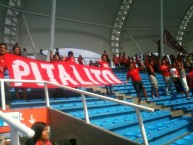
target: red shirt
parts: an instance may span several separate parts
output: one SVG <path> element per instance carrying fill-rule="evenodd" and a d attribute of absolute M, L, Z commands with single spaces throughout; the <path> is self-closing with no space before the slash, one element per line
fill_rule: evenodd
<path fill-rule="evenodd" d="M 127 63 L 128 62 L 127 58 L 124 57 L 123 60 L 124 63 Z"/>
<path fill-rule="evenodd" d="M 113 63 L 115 64 L 119 64 L 119 58 L 115 56 L 114 58 L 113 56 Z"/>
<path fill-rule="evenodd" d="M 128 71 L 127 74 L 127 79 L 131 78 L 132 82 L 140 81 L 141 79 L 139 72 L 139 69 L 138 68 L 134 68 L 134 69 Z"/>
<path fill-rule="evenodd" d="M 103 62 L 102 60 L 98 62 L 101 67 L 109 68 L 109 66 L 108 62 L 104 61 Z"/>
<path fill-rule="evenodd" d="M 169 66 L 164 64 L 165 65 L 160 65 L 160 67 L 159 68 L 162 73 L 162 75 L 166 77 L 166 76 L 170 76 L 170 73 Z"/>
<path fill-rule="evenodd" d="M 82 57 L 78 57 L 78 62 L 79 64 L 83 64 L 83 58 Z"/>
<path fill-rule="evenodd" d="M 41 141 L 37 141 L 35 145 L 48 145 L 52 145 L 50 141 L 47 141 L 43 144 L 42 143 Z"/>
<path fill-rule="evenodd" d="M 124 61 L 123 60 L 122 56 L 119 56 L 118 58 L 120 63 Z"/>
<path fill-rule="evenodd" d="M 66 57 L 65 60 L 65 62 L 70 61 L 75 62 L 75 61 L 74 57 Z"/>
<path fill-rule="evenodd" d="M 4 78 L 4 73 L 6 70 L 7 69 L 6 66 L 4 59 L 4 56 L 0 56 L 0 78 Z"/>

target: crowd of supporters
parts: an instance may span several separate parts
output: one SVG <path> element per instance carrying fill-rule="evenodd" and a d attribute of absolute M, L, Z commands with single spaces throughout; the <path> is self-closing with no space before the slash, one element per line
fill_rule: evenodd
<path fill-rule="evenodd" d="M 101 59 L 94 62 L 91 59 L 88 65 L 91 66 L 104 67 L 113 68 L 116 70 L 128 70 L 127 79 L 131 78 L 132 83 L 135 84 L 134 87 L 138 95 L 139 101 L 140 103 L 139 88 L 136 87 L 141 87 L 144 92 L 147 101 L 148 97 L 142 82 L 138 83 L 135 79 L 137 78 L 137 81 L 141 81 L 140 74 L 137 77 L 132 74 L 131 70 L 136 69 L 141 73 L 147 73 L 151 86 L 151 97 L 159 97 L 159 86 L 156 77 L 156 73 L 161 73 L 163 77 L 165 84 L 165 91 L 166 95 L 170 95 L 174 98 L 175 94 L 172 88 L 173 82 L 175 87 L 177 94 L 185 94 L 188 99 L 190 98 L 189 94 L 190 90 L 193 94 L 193 60 L 191 54 L 180 54 L 180 52 L 177 56 L 171 55 L 164 55 L 161 59 L 159 56 L 152 53 L 147 53 L 142 55 L 138 54 L 132 56 L 128 56 L 124 53 L 120 53 L 117 55 L 113 54 L 111 62 L 110 57 L 107 53 L 105 49 L 102 55 L 101 54 Z M 68 52 L 67 56 L 61 56 L 59 50 L 57 47 L 55 51 L 50 53 L 50 62 L 56 62 L 63 61 L 65 62 L 70 61 L 75 62 L 75 61 L 79 64 L 84 65 L 84 59 L 80 54 L 76 61 L 74 57 L 73 50 Z M 25 47 L 22 51 L 17 42 L 13 47 L 11 53 L 15 55 L 26 57 L 29 56 Z M 26 93 L 26 89 L 22 88 L 15 88 L 16 99 L 21 99 L 19 91 L 23 92 L 22 98 L 27 99 Z M 4 48 L 5 47 L 7 52 L 7 47 L 5 43 L 1 43 L 1 56 L 3 60 Z M 107 94 L 114 94 L 112 90 L 112 86 L 109 84 L 106 88 Z M 5 66 L 1 66 L 3 69 L 1 73 L 3 79 L 3 74 L 6 68 Z M 40 53 L 41 55 L 45 55 L 41 48 Z M 136 75 L 136 73 L 133 74 Z"/>
<path fill-rule="evenodd" d="M 171 95 L 173 98 L 175 95 L 174 91 L 172 88 L 172 84 L 173 82 L 177 93 L 178 94 L 182 94 L 184 93 L 188 99 L 190 99 L 189 92 L 193 90 L 193 76 L 192 72 L 193 66 L 193 62 L 192 55 L 190 54 L 181 54 L 179 53 L 176 57 L 173 55 L 164 55 L 162 59 L 159 56 L 152 53 L 148 53 L 143 55 L 136 55 L 132 57 L 128 56 L 126 59 L 125 53 L 121 54 L 121 53 L 117 56 L 113 55 L 113 59 L 112 60 L 116 70 L 125 70 L 129 69 L 130 64 L 133 64 L 134 67 L 139 69 L 141 73 L 147 73 L 151 84 L 151 87 L 152 97 L 156 97 L 155 96 L 159 97 L 159 88 L 156 77 L 156 73 L 161 73 L 163 77 L 165 84 L 165 89 L 166 95 Z"/>

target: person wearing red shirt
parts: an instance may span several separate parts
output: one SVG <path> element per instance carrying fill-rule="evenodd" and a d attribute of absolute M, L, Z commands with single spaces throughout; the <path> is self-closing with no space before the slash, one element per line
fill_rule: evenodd
<path fill-rule="evenodd" d="M 128 62 L 127 64 L 128 61 L 126 57 L 125 52 L 124 52 L 122 56 L 122 61 L 124 69 L 127 68 L 128 68 Z"/>
<path fill-rule="evenodd" d="M 170 69 L 169 65 L 168 65 L 166 60 L 163 58 L 161 61 L 161 63 L 159 67 L 160 72 L 161 72 L 165 82 L 165 87 L 166 95 L 170 95 L 171 94 L 169 93 L 173 94 L 173 91 L 171 85 L 172 87 L 172 78 L 170 73 Z M 170 90 L 170 93 L 169 92 Z"/>
<path fill-rule="evenodd" d="M 119 59 L 114 53 L 113 55 L 113 59 L 112 59 L 114 66 L 115 64 L 115 69 L 119 69 Z"/>
<path fill-rule="evenodd" d="M 105 49 L 103 53 L 101 56 L 101 57 L 105 55 L 106 59 L 107 63 L 108 62 L 110 68 L 111 66 L 111 61 L 108 54 L 107 53 Z"/>
<path fill-rule="evenodd" d="M 18 100 L 22 99 L 20 97 L 20 89 L 23 93 L 22 92 L 23 99 L 27 100 L 27 88 L 14 87 L 16 88 L 14 88 L 15 92 L 15 95 L 17 100 Z M 18 56 L 22 56 L 22 52 L 20 47 L 17 45 L 18 46 L 14 46 L 12 49 L 12 52 L 13 54 Z"/>
<path fill-rule="evenodd" d="M 53 54 L 53 51 L 50 51 L 50 62 L 60 62 L 61 60 L 60 59 L 60 55 L 59 57 L 58 53 Z"/>
<path fill-rule="evenodd" d="M 106 56 L 104 55 L 102 55 L 101 60 L 98 61 L 99 65 L 103 68 L 110 68 L 108 63 L 106 59 Z M 109 95 L 113 95 L 114 94 L 112 90 L 112 85 L 107 85 L 105 86 L 107 94 Z"/>
<path fill-rule="evenodd" d="M 35 133 L 33 137 L 27 140 L 26 145 L 52 145 L 52 144 L 49 139 L 50 135 L 50 131 L 49 126 L 45 125 L 47 124 L 43 122 L 37 122 L 33 124 L 31 128 L 33 130 L 34 130 Z"/>
<path fill-rule="evenodd" d="M 0 78 L 4 79 L 2 78 L 4 78 L 4 74 L 7 68 L 6 65 L 4 58 L 4 54 L 6 53 L 7 49 L 7 48 L 6 44 L 1 43 L 0 46 Z"/>
<path fill-rule="evenodd" d="M 174 83 L 175 88 L 177 92 L 177 94 L 182 94 L 183 92 L 183 87 L 180 79 L 180 75 L 177 69 L 176 62 L 177 61 L 173 61 L 170 69 L 171 76 Z"/>
<path fill-rule="evenodd" d="M 106 58 L 106 60 L 109 56 L 106 51 L 105 49 L 102 55 L 103 56 L 107 57 Z"/>
<path fill-rule="evenodd" d="M 83 59 L 82 55 L 79 55 L 78 59 L 78 63 L 82 65 L 83 65 Z"/>
<path fill-rule="evenodd" d="M 53 54 L 52 50 L 50 53 L 50 62 L 54 63 L 63 62 L 64 62 L 66 58 L 62 58 L 61 60 L 61 55 L 60 57 L 56 51 L 54 55 Z M 64 92 L 64 90 L 60 88 L 55 88 L 55 90 L 53 92 L 53 96 L 56 98 L 60 96 L 63 96 Z"/>
<path fill-rule="evenodd" d="M 123 58 L 120 52 L 118 57 L 119 63 L 120 70 L 121 69 L 125 68 L 124 67 Z"/>
<path fill-rule="evenodd" d="M 130 78 L 133 84 L 133 86 L 137 94 L 138 100 L 138 104 L 142 103 L 141 102 L 141 98 L 140 91 L 142 90 L 144 95 L 146 99 L 146 102 L 149 103 L 148 97 L 146 91 L 145 86 L 144 88 L 143 81 L 141 79 L 139 71 L 139 68 L 135 68 L 133 64 L 134 63 L 130 63 L 129 65 L 129 69 L 126 76 L 126 82 L 124 83 L 128 83 L 128 82 Z"/>
<path fill-rule="evenodd" d="M 7 52 L 7 45 L 4 43 L 0 43 L 0 78 L 3 79 L 4 79 L 4 74 L 7 69 L 6 64 L 4 58 L 4 54 L 8 53 Z M 10 109 L 11 99 L 11 95 L 9 91 L 9 88 L 8 83 L 4 83 L 5 89 L 5 95 L 6 105 L 6 109 Z"/>
<path fill-rule="evenodd" d="M 70 62 L 75 62 L 74 55 L 72 51 L 70 51 L 69 50 L 68 55 L 65 59 L 65 62 L 72 61 Z"/>

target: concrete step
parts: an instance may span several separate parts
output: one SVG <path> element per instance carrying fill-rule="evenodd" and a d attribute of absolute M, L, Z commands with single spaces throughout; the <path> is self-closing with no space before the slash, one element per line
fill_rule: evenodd
<path fill-rule="evenodd" d="M 175 111 L 171 111 L 171 116 L 174 117 L 183 116 L 184 115 L 184 111 L 182 110 L 179 110 Z"/>

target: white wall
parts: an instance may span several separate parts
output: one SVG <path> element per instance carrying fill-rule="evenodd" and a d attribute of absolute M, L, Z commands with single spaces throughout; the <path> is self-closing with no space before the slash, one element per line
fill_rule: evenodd
<path fill-rule="evenodd" d="M 77 23 L 61 20 L 56 20 L 55 27 L 56 25 L 55 32 L 55 46 L 53 47 L 64 48 L 81 48 L 83 49 L 92 51 L 96 53 L 102 54 L 105 49 L 109 55 L 110 53 L 111 55 L 110 44 L 110 37 L 111 29 L 107 28 L 79 23 Z M 37 52 L 41 49 L 46 50 L 44 49 L 49 49 L 50 31 L 50 19 L 46 17 L 27 15 L 25 15 L 34 42 L 36 46 Z M 23 20 L 21 20 L 21 22 L 19 30 L 19 40 L 20 46 L 25 47 L 29 50 L 31 50 L 32 49 L 27 32 L 26 31 L 25 25 L 23 24 Z"/>
<path fill-rule="evenodd" d="M 122 52 L 125 52 L 127 56 L 132 56 L 136 54 L 141 54 L 148 53 L 157 53 L 158 51 L 158 47 L 156 43 L 152 40 L 158 41 L 156 40 L 160 40 L 159 35 L 158 36 L 157 32 L 141 32 L 141 36 L 139 36 L 138 32 L 132 32 L 131 34 L 134 40 L 134 42 L 128 35 L 124 34 L 124 36 L 122 46 L 123 49 Z M 176 52 L 171 48 L 168 48 L 168 47 L 164 45 L 163 52 L 164 53 L 168 54 L 172 54 Z"/>
<path fill-rule="evenodd" d="M 111 58 L 112 55 L 111 48 L 110 44 L 111 30 L 110 28 L 101 27 L 79 23 L 71 22 L 63 20 L 58 20 L 57 18 L 55 25 L 56 26 L 55 31 L 55 48 L 79 48 L 92 51 L 101 55 L 105 49 Z M 149 52 L 157 52 L 157 44 L 152 40 L 156 40 L 160 39 L 159 37 L 159 32 L 155 31 L 151 32 L 145 31 L 132 31 L 131 34 L 136 43 L 137 43 L 142 51 L 139 50 L 139 49 L 126 32 L 123 37 L 122 48 L 121 52 L 126 52 L 126 56 L 132 56 L 139 53 L 143 54 Z M 26 19 L 28 24 L 35 44 L 39 53 L 40 48 L 44 50 L 49 49 L 50 33 L 50 19 L 46 17 L 26 15 Z M 32 48 L 24 23 L 22 19 L 21 21 L 19 33 L 19 40 L 20 46 L 25 47 L 29 50 L 33 49 Z M 176 52 L 164 45 L 164 53 L 171 54 L 176 53 Z"/>

